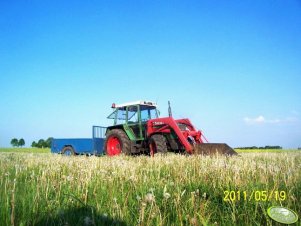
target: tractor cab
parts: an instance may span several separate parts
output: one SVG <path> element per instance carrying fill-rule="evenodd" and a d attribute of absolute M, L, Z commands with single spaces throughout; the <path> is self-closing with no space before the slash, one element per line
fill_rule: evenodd
<path fill-rule="evenodd" d="M 120 104 L 112 104 L 112 108 L 115 110 L 106 118 L 114 120 L 113 126 L 110 127 L 111 129 L 116 128 L 123 129 L 126 133 L 130 140 L 135 141 L 144 140 L 146 135 L 146 122 L 151 119 L 155 119 L 158 118 L 158 112 L 156 103 L 152 102 L 144 101 L 137 101 L 128 103 Z"/>

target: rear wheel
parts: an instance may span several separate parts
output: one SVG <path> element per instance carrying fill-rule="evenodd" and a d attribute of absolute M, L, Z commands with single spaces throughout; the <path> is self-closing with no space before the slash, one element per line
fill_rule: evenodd
<path fill-rule="evenodd" d="M 63 148 L 61 153 L 66 156 L 71 156 L 75 155 L 75 152 L 72 146 L 67 146 Z"/>
<path fill-rule="evenodd" d="M 109 131 L 107 135 L 106 134 L 106 139 L 104 147 L 105 147 L 105 151 L 108 156 L 121 155 L 119 154 L 123 153 L 127 155 L 131 154 L 131 148 L 130 141 L 128 137 L 124 131 L 119 129 L 114 129 L 110 131 Z"/>
<path fill-rule="evenodd" d="M 167 145 L 165 136 L 164 136 L 160 134 L 155 134 L 154 136 L 153 134 L 149 140 L 149 143 L 150 155 L 153 156 L 156 154 L 166 154 L 168 150 L 167 149 Z"/>

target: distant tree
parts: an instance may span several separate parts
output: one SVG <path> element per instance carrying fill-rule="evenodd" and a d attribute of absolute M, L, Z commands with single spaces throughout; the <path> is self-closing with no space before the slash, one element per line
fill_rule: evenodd
<path fill-rule="evenodd" d="M 53 138 L 51 137 L 50 137 L 45 141 L 46 145 L 45 147 L 51 148 L 49 147 L 51 147 L 51 143 Z"/>
<path fill-rule="evenodd" d="M 51 147 L 51 143 L 53 138 L 51 137 L 50 136 L 47 140 L 41 139 L 40 138 L 38 142 L 33 141 L 31 145 L 31 147 L 44 148 L 49 148 Z"/>
<path fill-rule="evenodd" d="M 37 144 L 38 149 L 39 148 L 43 148 L 46 147 L 46 143 L 44 139 L 40 139 Z"/>
<path fill-rule="evenodd" d="M 18 145 L 18 146 L 22 146 L 21 147 L 25 145 L 25 141 L 22 137 L 20 140 L 19 138 Z"/>
<path fill-rule="evenodd" d="M 18 139 L 17 138 L 13 138 L 10 143 L 12 143 L 10 144 L 14 147 L 16 147 L 20 144 L 18 144 Z"/>
<path fill-rule="evenodd" d="M 282 149 L 282 147 L 280 146 L 265 146 L 264 149 Z"/>
<path fill-rule="evenodd" d="M 37 144 L 34 140 L 31 145 L 31 147 L 37 147 Z"/>

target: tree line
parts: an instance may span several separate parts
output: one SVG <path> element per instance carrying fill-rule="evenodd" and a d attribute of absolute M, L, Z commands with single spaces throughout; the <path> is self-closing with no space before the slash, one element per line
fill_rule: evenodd
<path fill-rule="evenodd" d="M 237 147 L 237 149 L 282 149 L 282 147 L 280 146 L 266 146 L 262 147 L 253 146 L 249 147 Z"/>
<path fill-rule="evenodd" d="M 12 143 L 10 144 L 14 147 L 23 147 L 25 145 L 25 141 L 22 137 L 21 139 L 13 138 L 10 143 Z"/>
<path fill-rule="evenodd" d="M 49 138 L 45 140 L 43 139 L 39 139 L 37 142 L 35 141 L 32 142 L 31 147 L 42 148 L 49 148 L 51 147 L 51 143 L 53 138 L 51 137 L 49 137 Z M 22 137 L 21 139 L 13 138 L 10 143 L 14 147 L 21 147 L 25 145 L 25 141 Z"/>
<path fill-rule="evenodd" d="M 31 145 L 31 147 L 44 148 L 49 148 L 51 147 L 51 143 L 53 138 L 51 137 L 49 137 L 49 138 L 45 140 L 43 139 L 39 139 L 38 142 L 33 141 Z"/>

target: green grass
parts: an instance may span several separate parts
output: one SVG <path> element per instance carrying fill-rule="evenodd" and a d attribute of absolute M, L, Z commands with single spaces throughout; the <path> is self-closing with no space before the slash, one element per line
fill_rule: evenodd
<path fill-rule="evenodd" d="M 163 225 L 275 225 L 267 215 L 266 210 L 273 205 L 281 205 L 301 213 L 301 152 L 263 153 L 242 153 L 237 157 L 228 157 L 216 156 L 212 157 L 171 155 L 164 157 L 157 156 L 152 158 L 146 156 L 134 157 L 121 156 L 112 158 L 106 157 L 87 157 L 83 156 L 71 157 L 41 153 L 14 153 L 1 152 L 0 158 L 0 225 Z M 280 200 L 272 192 L 272 197 L 268 200 L 257 200 L 250 195 L 254 191 L 266 191 L 271 192 L 284 191 L 286 195 L 284 200 Z M 227 202 L 223 200 L 225 191 L 244 191 L 249 195 L 245 201 L 242 196 L 239 201 Z"/>
<path fill-rule="evenodd" d="M 22 148 L 18 147 L 20 148 L 0 148 L 0 152 L 4 152 L 19 153 L 50 153 L 50 148 Z"/>
<path fill-rule="evenodd" d="M 286 152 L 297 151 L 301 152 L 300 150 L 296 149 L 235 149 L 236 152 L 241 153 L 281 153 Z"/>
<path fill-rule="evenodd" d="M 50 149 L 48 148 L 0 148 L 0 152 L 10 152 L 27 153 L 50 153 Z M 241 153 L 265 153 L 269 152 L 274 153 L 288 152 L 293 151 L 299 151 L 301 150 L 293 149 L 235 149 L 236 152 Z"/>

